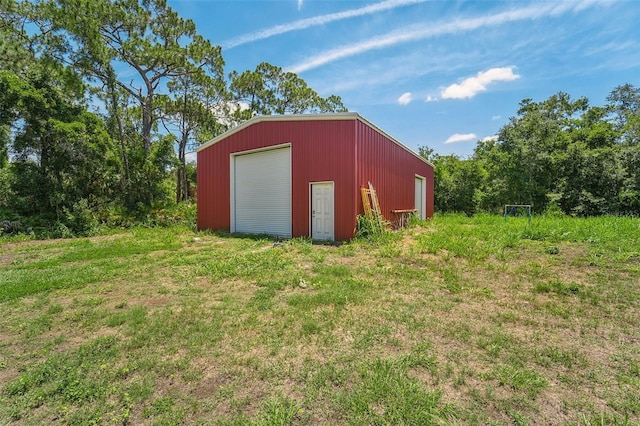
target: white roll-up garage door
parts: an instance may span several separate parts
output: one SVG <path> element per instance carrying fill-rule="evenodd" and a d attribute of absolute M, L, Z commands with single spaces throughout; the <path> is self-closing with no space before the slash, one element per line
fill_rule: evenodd
<path fill-rule="evenodd" d="M 291 198 L 291 147 L 287 147 L 236 155 L 233 157 L 232 182 L 232 217 L 234 221 L 233 231 L 243 233 L 276 235 L 290 237 L 292 233 Z"/>

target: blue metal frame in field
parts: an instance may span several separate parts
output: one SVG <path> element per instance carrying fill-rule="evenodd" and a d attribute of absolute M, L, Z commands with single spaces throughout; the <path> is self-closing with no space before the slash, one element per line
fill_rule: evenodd
<path fill-rule="evenodd" d="M 506 204 L 504 207 L 504 218 L 506 222 L 508 215 L 515 216 L 522 216 L 526 215 L 530 224 L 531 219 L 532 205 L 518 205 L 516 204 L 512 205 Z"/>

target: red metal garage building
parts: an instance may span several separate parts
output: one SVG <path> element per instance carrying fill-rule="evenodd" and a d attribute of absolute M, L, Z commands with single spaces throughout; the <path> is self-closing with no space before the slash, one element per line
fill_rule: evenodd
<path fill-rule="evenodd" d="M 422 219 L 433 215 L 434 170 L 431 164 L 356 113 L 300 115 L 257 116 L 202 145 L 197 151 L 198 228 L 257 234 L 268 234 L 289 237 L 307 236 L 319 240 L 345 240 L 353 237 L 356 226 L 356 216 L 363 213 L 360 189 L 371 182 L 377 193 L 381 211 L 388 220 L 395 220 L 392 210 L 417 209 Z"/>

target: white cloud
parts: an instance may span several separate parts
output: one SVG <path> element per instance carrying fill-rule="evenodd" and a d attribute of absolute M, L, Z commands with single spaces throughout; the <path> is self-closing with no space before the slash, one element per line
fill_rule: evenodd
<path fill-rule="evenodd" d="M 297 3 L 298 10 L 301 10 L 303 6 L 304 1 L 302 0 L 298 0 Z"/>
<path fill-rule="evenodd" d="M 245 34 L 222 43 L 222 47 L 228 49 L 241 45 L 268 38 L 278 35 L 311 27 L 323 25 L 332 22 L 351 18 L 375 13 L 400 7 L 413 4 L 426 2 L 428 0 L 386 0 L 371 5 L 356 9 L 330 14 L 322 15 L 297 21 L 291 23 L 279 25 L 253 33 Z M 303 0 L 298 0 L 298 9 L 302 8 Z"/>
<path fill-rule="evenodd" d="M 450 52 L 440 54 L 438 49 L 428 48 L 404 52 L 400 51 L 397 55 L 391 55 L 388 60 L 371 62 L 361 61 L 346 74 L 341 67 L 327 67 L 321 80 L 313 82 L 315 90 L 320 94 L 335 93 L 341 93 L 344 97 L 346 91 L 355 91 L 348 95 L 352 100 L 355 96 L 360 99 L 357 103 L 363 102 L 363 98 L 370 98 L 371 93 L 364 89 L 368 87 L 384 86 L 388 87 L 390 82 L 414 80 L 429 75 L 440 76 L 444 74 L 459 73 L 468 70 L 468 63 L 480 62 L 483 58 L 475 52 Z M 432 97 L 431 101 L 437 100 L 438 92 L 429 89 L 419 95 L 414 93 L 414 101 L 419 99 L 424 100 L 429 93 Z M 437 61 L 433 61 L 434 54 L 438 56 Z"/>
<path fill-rule="evenodd" d="M 413 51 L 406 54 L 394 56 L 388 61 L 369 63 L 363 62 L 346 73 L 339 68 L 326 70 L 326 78 L 314 83 L 314 88 L 320 93 L 344 93 L 351 90 L 356 90 L 359 98 L 368 96 L 363 89 L 367 87 L 388 86 L 390 81 L 409 80 L 431 74 L 439 75 L 454 70 L 464 70 L 467 66 L 461 66 L 462 63 L 473 62 L 469 55 L 456 53 L 439 56 L 437 63 L 427 63 L 432 57 L 431 52 L 419 51 Z"/>
<path fill-rule="evenodd" d="M 464 80 L 458 84 L 453 84 L 442 90 L 441 95 L 443 99 L 460 99 L 471 98 L 481 92 L 486 91 L 489 84 L 500 81 L 512 81 L 521 77 L 513 72 L 513 67 L 503 67 L 501 68 L 493 68 L 486 71 L 479 72 L 475 77 L 471 77 Z"/>
<path fill-rule="evenodd" d="M 494 141 L 498 140 L 498 136 L 496 135 L 491 135 L 493 136 L 488 136 L 481 139 L 484 142 Z"/>
<path fill-rule="evenodd" d="M 412 94 L 409 92 L 407 92 L 403 94 L 397 99 L 398 104 L 403 105 L 408 105 L 412 100 Z"/>
<path fill-rule="evenodd" d="M 550 2 L 540 2 L 524 8 L 511 10 L 491 15 L 487 15 L 475 18 L 457 19 L 450 22 L 429 26 L 421 25 L 400 31 L 392 32 L 385 35 L 361 42 L 332 49 L 309 58 L 288 68 L 290 72 L 298 73 L 319 67 L 328 63 L 363 53 L 371 50 L 385 48 L 399 44 L 421 40 L 446 34 L 477 30 L 482 28 L 498 26 L 507 23 L 535 19 L 546 16 L 553 16 L 573 10 L 590 6 L 590 3 L 584 4 L 577 2 L 563 2 L 560 6 Z"/>
<path fill-rule="evenodd" d="M 428 95 L 425 100 L 425 102 L 434 102 L 438 101 L 438 98 L 434 97 L 430 95 Z"/>
<path fill-rule="evenodd" d="M 503 117 L 500 115 L 495 115 L 493 116 L 492 117 L 492 121 L 495 121 L 500 119 Z"/>
<path fill-rule="evenodd" d="M 190 152 L 186 153 L 185 158 L 185 163 L 197 163 L 197 154 L 194 150 L 194 152 Z"/>
<path fill-rule="evenodd" d="M 476 139 L 476 135 L 474 133 L 460 134 L 457 133 L 452 135 L 443 143 L 447 144 L 460 142 L 464 142 Z"/>

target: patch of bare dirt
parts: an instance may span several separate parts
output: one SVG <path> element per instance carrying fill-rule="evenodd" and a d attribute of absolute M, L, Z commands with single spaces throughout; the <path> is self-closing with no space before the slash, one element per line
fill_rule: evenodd
<path fill-rule="evenodd" d="M 7 266 L 11 264 L 14 260 L 17 257 L 13 254 L 0 254 L 0 267 L 3 266 Z"/>
<path fill-rule="evenodd" d="M 215 367 L 207 366 L 210 367 L 204 370 L 202 380 L 190 390 L 190 394 L 199 399 L 213 399 L 220 391 L 223 387 L 233 382 L 233 378 L 228 374 L 219 371 L 214 368 Z"/>
<path fill-rule="evenodd" d="M 12 363 L 8 358 L 0 357 L 0 364 L 2 364 L 0 367 L 0 384 L 7 384 L 13 381 L 17 376 L 19 371 L 17 366 Z"/>
<path fill-rule="evenodd" d="M 88 240 L 92 242 L 111 241 L 124 237 L 126 234 L 115 234 L 111 235 L 104 235 L 91 237 L 69 238 L 44 239 L 40 240 L 33 240 L 14 242 L 9 242 L 0 245 L 1 250 L 2 249 L 12 250 L 18 248 L 32 246 L 38 246 L 59 244 L 68 242 Z"/>

